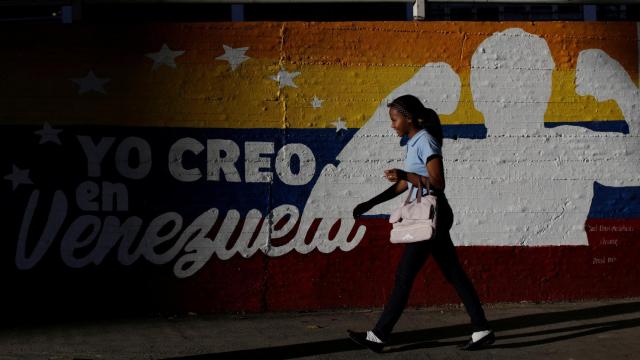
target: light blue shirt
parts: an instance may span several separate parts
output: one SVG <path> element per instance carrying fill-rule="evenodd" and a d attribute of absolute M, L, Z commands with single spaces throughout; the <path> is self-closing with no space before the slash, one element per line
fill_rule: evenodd
<path fill-rule="evenodd" d="M 406 154 L 404 164 L 404 171 L 416 173 L 425 176 L 429 176 L 426 168 L 426 164 L 430 157 L 434 155 L 442 155 L 441 148 L 436 139 L 425 130 L 421 128 L 413 137 L 409 139 L 406 145 Z M 415 199 L 417 191 L 417 188 L 413 189 L 411 184 L 409 183 L 410 188 L 412 192 L 411 196 L 411 200 Z M 426 190 L 423 194 L 426 194 Z"/>

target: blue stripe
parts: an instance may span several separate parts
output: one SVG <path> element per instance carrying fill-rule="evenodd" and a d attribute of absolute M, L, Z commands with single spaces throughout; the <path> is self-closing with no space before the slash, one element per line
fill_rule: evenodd
<path fill-rule="evenodd" d="M 452 124 L 448 125 L 443 125 L 443 134 L 444 138 L 456 139 L 461 138 L 475 139 L 479 139 L 486 138 L 487 134 L 487 129 L 484 124 Z"/>
<path fill-rule="evenodd" d="M 627 122 L 624 120 L 613 120 L 609 121 L 594 121 L 572 122 L 545 122 L 545 128 L 553 128 L 559 126 L 578 126 L 587 128 L 593 131 L 602 132 L 619 132 L 625 134 L 629 134 L 629 128 Z"/>
<path fill-rule="evenodd" d="M 328 164 L 338 165 L 336 157 L 359 129 L 351 129 L 337 132 L 333 129 L 207 129 L 197 128 L 89 126 L 52 126 L 63 130 L 60 134 L 62 146 L 54 144 L 38 144 L 40 137 L 32 132 L 41 130 L 41 126 L 23 125 L 18 126 L 0 125 L 0 150 L 2 154 L 2 177 L 12 172 L 12 163 L 22 169 L 30 169 L 29 175 L 39 189 L 50 195 L 57 189 L 64 190 L 70 202 L 70 211 L 77 211 L 76 216 L 82 213 L 75 204 L 75 191 L 80 183 L 90 180 L 100 184 L 104 181 L 125 184 L 129 192 L 129 214 L 143 217 L 148 216 L 152 218 L 165 211 L 176 211 L 186 217 L 198 215 L 211 208 L 218 208 L 223 214 L 230 209 L 236 209 L 243 215 L 252 209 L 259 209 L 264 215 L 271 209 L 282 204 L 291 204 L 302 210 L 323 168 Z M 244 144 L 249 141 L 273 142 L 276 153 L 286 143 L 302 143 L 311 149 L 316 159 L 315 176 L 306 184 L 298 186 L 287 185 L 280 180 L 275 171 L 275 153 L 261 156 L 270 159 L 271 167 L 263 170 L 273 172 L 273 183 L 246 183 L 244 173 Z M 179 139 L 186 137 L 195 138 L 206 147 L 207 139 L 226 139 L 234 141 L 240 149 L 241 155 L 235 165 L 243 182 L 213 181 L 206 180 L 206 150 L 199 154 L 185 153 L 183 164 L 185 168 L 197 167 L 204 174 L 200 180 L 193 182 L 181 182 L 172 177 L 167 167 L 169 147 Z M 594 183 L 594 196 L 589 215 L 595 218 L 623 218 L 640 217 L 640 187 L 613 188 Z M 130 136 L 142 137 L 152 146 L 152 171 L 145 179 L 135 180 L 124 178 L 117 172 L 114 159 L 115 149 L 122 140 Z M 107 153 L 103 162 L 102 176 L 96 179 L 87 177 L 87 161 L 75 135 L 89 135 L 96 144 L 101 137 L 110 136 L 117 138 L 114 145 Z M 25 202 L 34 185 L 20 185 L 14 192 L 8 180 L 2 179 L 2 193 L 4 214 L 18 214 L 17 210 L 24 210 Z M 484 125 L 445 125 L 443 130 L 447 137 L 481 138 L 487 134 Z M 299 165 L 294 156 L 291 165 L 293 174 L 298 172 Z M 41 207 L 47 211 L 49 205 L 45 203 Z"/>
<path fill-rule="evenodd" d="M 571 126 L 584 127 L 596 132 L 619 132 L 625 134 L 629 134 L 629 128 L 627 122 L 624 120 L 613 120 L 609 121 L 591 121 L 569 122 L 544 122 L 544 128 L 552 128 L 560 126 Z M 443 137 L 451 139 L 465 138 L 470 139 L 479 139 L 486 138 L 487 134 L 487 129 L 484 124 L 449 124 L 447 125 L 443 125 Z"/>
<path fill-rule="evenodd" d="M 130 214 L 154 216 L 167 211 L 176 211 L 185 216 L 196 216 L 213 207 L 218 208 L 223 214 L 230 209 L 236 209 L 243 215 L 252 209 L 258 209 L 265 215 L 270 209 L 282 204 L 292 204 L 302 210 L 322 168 L 330 163 L 337 165 L 336 156 L 351 139 L 358 129 L 340 130 L 328 129 L 226 129 L 107 126 L 103 125 L 89 126 L 52 126 L 63 130 L 59 135 L 62 145 L 50 143 L 38 144 L 41 137 L 33 133 L 43 126 L 24 125 L 18 126 L 0 125 L 0 150 L 3 154 L 1 166 L 3 177 L 12 172 L 12 163 L 22 169 L 28 168 L 34 185 L 19 185 L 14 193 L 10 181 L 2 179 L 2 199 L 9 198 L 16 201 L 13 205 L 3 201 L 4 206 L 17 206 L 6 211 L 13 212 L 17 209 L 24 209 L 24 203 L 34 187 L 51 194 L 58 189 L 63 189 L 71 202 L 78 184 L 85 181 L 123 183 L 128 187 Z M 202 178 L 193 182 L 178 181 L 170 173 L 168 167 L 168 153 L 172 144 L 184 137 L 194 138 L 206 147 L 207 139 L 225 139 L 234 141 L 240 149 L 240 158 L 235 164 L 242 182 L 228 182 L 221 173 L 221 181 L 206 180 L 207 151 L 203 151 L 196 155 L 190 152 L 185 153 L 182 160 L 184 168 L 198 168 L 203 174 Z M 316 173 L 308 184 L 297 186 L 286 185 L 276 174 L 275 167 L 276 152 L 287 143 L 301 143 L 312 149 L 316 162 Z M 124 178 L 117 172 L 114 159 L 117 145 L 129 135 L 145 139 L 152 147 L 152 167 L 148 176 L 139 180 Z M 244 144 L 250 141 L 274 142 L 274 154 L 260 156 L 270 160 L 271 168 L 260 170 L 273 172 L 273 183 L 245 183 Z M 97 145 L 101 137 L 116 137 L 115 141 L 103 160 L 102 174 L 101 178 L 88 178 L 87 173 L 87 161 L 76 135 L 90 136 Z M 299 168 L 297 157 L 293 156 L 291 164 L 292 172 L 297 173 Z M 70 212 L 78 207 L 71 203 Z"/>
<path fill-rule="evenodd" d="M 588 217 L 591 218 L 607 219 L 624 218 L 640 218 L 640 187 L 612 187 L 606 186 L 594 181 L 594 195 Z"/>

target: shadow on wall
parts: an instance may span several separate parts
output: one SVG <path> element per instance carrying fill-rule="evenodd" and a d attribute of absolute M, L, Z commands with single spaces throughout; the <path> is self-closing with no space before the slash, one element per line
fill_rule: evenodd
<path fill-rule="evenodd" d="M 497 339 L 494 348 L 516 348 L 547 344 L 611 331 L 636 327 L 640 326 L 640 301 L 622 304 L 608 305 L 576 310 L 518 316 L 500 319 L 492 321 L 492 325 L 497 334 Z M 174 360 L 235 359 L 245 357 L 289 359 L 308 356 L 321 355 L 362 349 L 347 338 L 345 332 L 345 339 L 332 340 L 275 347 L 254 349 L 172 358 Z M 388 353 L 457 345 L 461 341 L 439 341 L 453 338 L 466 337 L 469 330 L 467 324 L 442 327 L 422 330 L 399 332 L 392 335 L 390 345 L 395 347 L 384 352 Z M 500 336 L 500 332 L 511 331 L 541 326 L 550 326 L 571 321 L 586 321 L 586 323 L 550 329 L 537 330 L 510 335 Z M 620 320 L 600 322 L 598 318 L 620 315 L 628 315 L 638 313 L 635 317 Z M 536 336 L 535 340 L 527 339 Z"/>

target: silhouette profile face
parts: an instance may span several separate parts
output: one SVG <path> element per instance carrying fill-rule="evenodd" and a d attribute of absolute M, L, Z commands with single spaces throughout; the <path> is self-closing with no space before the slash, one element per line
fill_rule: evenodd
<path fill-rule="evenodd" d="M 412 128 L 411 119 L 406 117 L 396 109 L 392 106 L 389 110 L 389 114 L 391 121 L 391 126 L 396 132 L 400 136 L 407 135 Z"/>
<path fill-rule="evenodd" d="M 480 44 L 472 56 L 470 80 L 474 104 L 477 109 L 482 112 L 489 135 L 518 134 L 531 134 L 544 127 L 544 116 L 551 93 L 551 76 L 555 66 L 546 40 L 517 28 L 513 28 L 495 33 Z"/>

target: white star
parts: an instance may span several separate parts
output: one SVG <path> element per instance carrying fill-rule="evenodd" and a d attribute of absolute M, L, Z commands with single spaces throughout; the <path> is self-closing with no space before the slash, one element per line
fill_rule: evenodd
<path fill-rule="evenodd" d="M 28 175 L 29 169 L 25 169 L 21 170 L 17 166 L 13 165 L 13 172 L 5 176 L 4 179 L 10 180 L 12 182 L 13 190 L 15 190 L 18 185 L 23 184 L 33 184 L 33 182 L 29 179 Z"/>
<path fill-rule="evenodd" d="M 282 88 L 286 86 L 297 88 L 297 85 L 293 82 L 293 78 L 301 74 L 299 73 L 301 72 L 287 72 L 286 70 L 282 69 L 277 73 L 277 74 L 270 77 L 271 79 L 279 82 L 279 88 Z"/>
<path fill-rule="evenodd" d="M 147 53 L 146 56 L 153 59 L 154 63 L 151 70 L 155 70 L 162 65 L 165 65 L 176 69 L 175 57 L 182 55 L 186 51 L 173 51 L 164 43 L 161 48 L 161 50 L 155 53 Z"/>
<path fill-rule="evenodd" d="M 315 108 L 320 108 L 322 106 L 322 102 L 325 101 L 318 98 L 314 95 L 313 99 L 311 103 L 314 109 Z"/>
<path fill-rule="evenodd" d="M 83 78 L 72 78 L 71 80 L 80 86 L 78 94 L 82 94 L 92 90 L 106 94 L 105 89 L 104 91 L 103 85 L 111 79 L 107 78 L 97 78 L 94 74 L 92 70 L 90 70 L 87 75 Z"/>
<path fill-rule="evenodd" d="M 342 129 L 346 131 L 347 130 L 346 123 L 347 122 L 341 121 L 343 120 L 339 117 L 337 120 L 337 121 L 330 123 L 333 124 L 336 128 L 336 132 L 338 132 Z"/>
<path fill-rule="evenodd" d="M 225 53 L 222 55 L 215 58 L 219 60 L 224 60 L 229 62 L 232 71 L 236 69 L 241 63 L 251 58 L 247 56 L 246 57 L 245 53 L 250 47 L 234 48 L 224 45 L 223 46 Z"/>
<path fill-rule="evenodd" d="M 48 142 L 53 142 L 58 144 L 62 144 L 58 136 L 58 133 L 62 131 L 61 129 L 55 129 L 50 126 L 47 122 L 45 122 L 43 128 L 40 130 L 35 131 L 34 133 L 41 136 L 41 138 L 39 144 L 42 144 Z"/>

